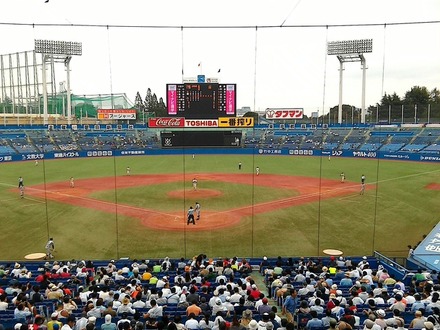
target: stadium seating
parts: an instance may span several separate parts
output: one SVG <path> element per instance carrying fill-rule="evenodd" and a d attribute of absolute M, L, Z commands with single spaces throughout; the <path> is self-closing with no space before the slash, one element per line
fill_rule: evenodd
<path fill-rule="evenodd" d="M 274 267 L 280 267 L 282 271 L 281 275 L 285 281 L 287 277 L 293 278 L 295 274 L 299 272 L 301 264 L 309 264 L 309 271 L 315 269 L 316 286 L 320 278 L 320 272 L 329 274 L 325 278 L 337 287 L 337 296 L 348 301 L 351 297 L 351 287 L 340 285 L 340 277 L 329 271 L 335 261 L 334 257 L 306 258 L 279 258 L 256 258 L 248 259 L 254 271 L 250 275 L 255 279 L 263 274 L 267 291 L 272 298 L 270 304 L 282 306 L 284 300 L 282 295 L 277 300 L 272 289 L 276 290 L 280 287 L 272 287 Z M 110 260 L 99 260 L 87 263 L 89 278 L 83 277 L 57 278 L 51 280 L 57 287 L 61 287 L 60 283 L 73 292 L 72 297 L 78 301 L 78 308 L 72 311 L 72 315 L 79 319 L 83 311 L 87 311 L 87 304 L 80 300 L 78 295 L 81 288 L 92 284 L 90 276 L 97 281 L 100 277 L 101 269 L 108 266 Z M 30 287 L 39 284 L 35 278 L 44 268 L 50 269 L 56 264 L 45 261 L 34 261 L 32 262 L 22 262 L 18 267 L 25 268 L 35 274 L 30 278 L 14 278 L 8 275 L 0 279 L 0 287 L 5 290 L 9 301 L 15 296 L 8 288 L 16 282 L 17 286 L 26 285 Z M 131 284 L 130 276 L 134 261 L 138 264 L 161 265 L 164 259 L 154 259 L 147 262 L 124 259 L 112 261 L 117 270 L 128 269 L 128 273 L 124 272 L 126 279 L 105 282 L 105 284 L 111 290 L 118 293 Z M 186 311 L 186 306 L 175 304 L 164 303 L 163 307 L 165 317 L 172 318 L 177 315 L 181 316 L 183 324 L 187 320 Z M 6 311 L 0 311 L 0 322 L 6 330 L 13 329 L 18 320 L 14 318 L 14 304 L 10 304 Z M 166 276 L 170 287 L 176 284 L 173 278 L 180 273 L 176 269 L 179 260 L 170 260 L 172 267 L 167 270 L 161 269 L 154 274 L 158 279 Z M 45 300 L 35 304 L 37 313 L 43 315 L 47 318 L 57 309 L 57 300 Z M 368 315 L 363 311 L 368 311 L 371 307 L 367 304 L 359 304 L 355 313 L 360 319 L 360 328 Z M 207 277 L 209 284 L 208 293 L 212 298 L 221 287 L 215 280 L 215 275 Z M 298 329 L 304 329 L 311 315 L 298 313 L 296 319 Z M 369 264 L 368 268 L 374 271 L 384 266 L 376 258 L 370 257 L 366 259 Z M 401 315 L 407 327 L 411 321 L 413 316 L 408 305 L 405 311 Z M 248 273 L 241 273 L 235 270 L 233 280 L 236 284 L 239 280 L 247 282 Z M 69 260 L 71 261 L 61 261 L 62 265 L 71 266 L 72 274 L 76 274 L 76 265 L 82 261 Z M 2 269 L 11 271 L 18 266 L 13 262 L 0 262 Z M 200 269 L 193 268 L 190 272 L 192 276 L 190 281 L 183 284 L 190 288 Z M 262 317 L 250 303 L 246 308 L 251 309 L 253 319 L 259 321 Z M 392 296 L 398 293 L 394 285 L 386 287 L 386 295 Z M 392 318 L 392 314 L 388 310 L 390 306 L 390 301 L 385 304 L 376 306 L 388 312 L 386 317 Z M 298 290 L 304 286 L 302 282 L 290 281 L 291 287 Z M 363 262 L 365 257 L 355 257 L 351 258 L 353 266 Z M 138 284 L 151 289 L 155 287 L 144 280 L 137 280 Z M 148 308 L 136 309 L 138 316 L 148 312 Z M 96 328 L 104 323 L 104 317 L 96 319 Z M 405 284 L 411 285 L 412 276 L 407 276 Z M 232 314 L 224 316 L 227 321 L 232 322 Z M 121 318 L 121 314 L 111 320 L 117 323 Z M 350 270 L 345 266 L 339 266 L 341 271 Z M 190 265 L 192 260 L 185 260 L 185 265 Z M 308 294 L 302 298 L 312 297 L 314 294 Z M 211 315 L 210 319 L 214 321 L 216 315 Z M 329 302 L 328 297 L 323 299 L 325 303 Z M 317 318 L 322 318 L 325 314 L 319 314 Z M 264 293 L 265 287 L 259 287 Z M 26 322 L 30 322 L 33 318 L 29 318 Z M 338 314 L 331 317 L 339 318 Z M 308 271 L 308 277 L 313 277 Z M 437 284 L 437 279 L 432 280 Z M 211 263 L 216 264 L 215 260 Z M 312 261 L 314 265 L 310 266 Z"/>
<path fill-rule="evenodd" d="M 340 128 L 334 127 L 326 129 L 294 128 L 273 128 L 269 130 L 267 126 L 243 130 L 242 148 L 295 149 L 314 150 L 319 149 L 333 151 L 333 150 L 371 152 L 379 151 L 395 153 L 401 152 L 434 154 L 438 154 L 437 146 L 440 142 L 440 130 L 428 128 L 402 129 L 396 127 L 390 128 Z M 104 129 L 64 129 L 58 130 L 35 126 L 30 129 L 0 129 L 0 155 L 13 155 L 33 153 L 64 151 L 116 150 L 134 150 L 160 148 L 160 141 L 157 130 L 139 129 L 123 130 L 119 128 Z"/>

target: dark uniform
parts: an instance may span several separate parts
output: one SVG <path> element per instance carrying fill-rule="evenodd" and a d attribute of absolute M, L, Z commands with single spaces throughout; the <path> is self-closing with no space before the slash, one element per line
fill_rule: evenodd
<path fill-rule="evenodd" d="M 194 210 L 192 206 L 190 206 L 190 207 L 187 214 L 187 225 L 190 225 L 188 224 L 193 223 L 195 226 Z"/>

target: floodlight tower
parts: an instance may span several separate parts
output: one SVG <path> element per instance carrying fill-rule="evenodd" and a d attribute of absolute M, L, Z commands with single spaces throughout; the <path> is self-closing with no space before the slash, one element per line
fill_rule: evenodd
<path fill-rule="evenodd" d="M 358 40 L 354 40 L 340 41 L 328 42 L 327 47 L 327 55 L 336 55 L 340 63 L 339 82 L 339 95 L 338 118 L 338 123 L 342 124 L 342 97 L 343 75 L 343 63 L 348 62 L 361 62 L 361 66 L 363 71 L 362 82 L 362 90 L 361 113 L 361 123 L 365 123 L 365 100 L 366 78 L 366 61 L 363 53 L 372 53 L 372 39 L 362 39 Z"/>
<path fill-rule="evenodd" d="M 66 85 L 65 85 L 67 100 L 67 115 L 68 123 L 70 126 L 72 117 L 71 100 L 70 77 L 70 62 L 73 56 L 82 56 L 82 43 L 78 42 L 59 41 L 47 40 L 35 40 L 35 53 L 42 53 L 42 62 L 43 96 L 43 113 L 44 125 L 48 124 L 48 113 L 47 108 L 48 104 L 47 97 L 47 89 L 46 64 L 49 63 L 52 65 L 56 62 L 60 63 L 64 63 L 66 70 Z"/>

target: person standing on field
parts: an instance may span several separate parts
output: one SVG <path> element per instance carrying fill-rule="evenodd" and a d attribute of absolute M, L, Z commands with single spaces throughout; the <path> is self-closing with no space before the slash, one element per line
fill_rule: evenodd
<path fill-rule="evenodd" d="M 18 182 L 18 186 L 20 193 L 20 197 L 23 198 L 24 198 L 24 182 L 22 177 L 20 175 Z"/>
<path fill-rule="evenodd" d="M 196 220 L 200 220 L 201 208 L 201 206 L 199 202 L 196 202 L 195 205 Z"/>
<path fill-rule="evenodd" d="M 197 185 L 198 181 L 195 177 L 192 181 L 193 190 L 197 190 Z"/>
<path fill-rule="evenodd" d="M 72 177 L 70 177 L 70 187 L 73 188 L 74 188 L 75 184 L 74 183 L 74 178 Z"/>
<path fill-rule="evenodd" d="M 362 174 L 361 177 L 361 186 L 360 195 L 363 195 L 365 190 L 365 180 L 366 178 L 364 174 Z"/>
<path fill-rule="evenodd" d="M 258 176 L 260 173 L 260 169 L 257 165 L 256 170 L 256 175 Z"/>
<path fill-rule="evenodd" d="M 131 172 L 131 169 L 128 165 L 126 168 L 126 175 L 128 175 L 129 176 Z"/>
<path fill-rule="evenodd" d="M 344 183 L 345 181 L 345 173 L 343 172 L 342 171 L 340 175 L 341 179 L 341 183 Z"/>
<path fill-rule="evenodd" d="M 195 225 L 194 210 L 194 209 L 191 205 L 189 209 L 188 208 L 187 217 L 187 224 L 188 226 L 191 222 L 194 226 Z"/>
<path fill-rule="evenodd" d="M 53 238 L 49 238 L 45 246 L 46 252 L 46 258 L 53 258 L 53 252 L 55 248 L 54 246 L 54 242 Z"/>

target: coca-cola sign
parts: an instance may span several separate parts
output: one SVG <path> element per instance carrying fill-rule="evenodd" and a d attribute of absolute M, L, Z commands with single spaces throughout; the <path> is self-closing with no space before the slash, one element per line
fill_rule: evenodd
<path fill-rule="evenodd" d="M 151 128 L 173 128 L 184 127 L 185 119 L 186 118 L 180 117 L 158 117 L 156 118 L 149 118 L 148 126 Z"/>

